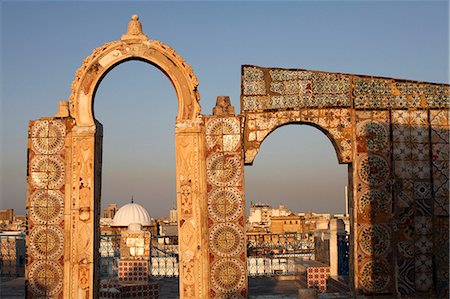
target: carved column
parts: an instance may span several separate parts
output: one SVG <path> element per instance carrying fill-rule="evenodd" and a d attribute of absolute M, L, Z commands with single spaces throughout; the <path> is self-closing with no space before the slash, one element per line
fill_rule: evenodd
<path fill-rule="evenodd" d="M 71 144 L 72 151 L 71 156 L 70 221 L 66 226 L 70 233 L 71 238 L 70 243 L 70 260 L 66 260 L 66 268 L 68 276 L 64 277 L 69 281 L 70 296 L 73 298 L 97 298 L 98 270 L 95 266 L 98 262 L 98 250 L 99 226 L 95 224 L 99 222 L 100 195 L 101 181 L 101 149 L 102 127 L 98 122 L 95 126 L 83 127 L 77 126 L 73 128 Z"/>
<path fill-rule="evenodd" d="M 208 298 L 209 283 L 208 272 L 209 274 L 206 211 L 206 188 L 204 127 L 199 118 L 198 123 L 194 124 L 186 122 L 178 122 L 175 133 L 176 155 L 177 204 L 178 215 L 179 247 L 179 270 L 180 298 Z"/>

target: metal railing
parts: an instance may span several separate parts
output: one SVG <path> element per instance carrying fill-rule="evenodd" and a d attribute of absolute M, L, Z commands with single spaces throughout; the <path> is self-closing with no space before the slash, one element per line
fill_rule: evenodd
<path fill-rule="evenodd" d="M 100 254 L 100 277 L 113 277 L 117 276 L 118 266 L 118 262 L 120 255 L 120 234 L 104 234 L 100 236 L 99 252 Z"/>
<path fill-rule="evenodd" d="M 314 239 L 312 234 L 306 233 L 287 233 L 283 234 L 253 234 L 247 235 L 248 275 L 252 277 L 267 276 L 292 275 L 296 273 L 296 259 L 311 259 L 314 254 Z"/>
<path fill-rule="evenodd" d="M 167 277 L 178 277 L 179 275 L 178 243 L 178 236 L 152 236 L 151 249 L 151 258 L 150 263 L 152 276 Z"/>
<path fill-rule="evenodd" d="M 25 275 L 26 254 L 25 239 L 25 233 L 22 233 L 14 235 L 0 235 L 0 277 L 4 278 L 9 277 L 24 277 Z"/>
<path fill-rule="evenodd" d="M 151 254 L 149 263 L 151 275 L 155 277 L 178 277 L 179 273 L 178 252 L 178 236 L 167 236 L 151 235 L 150 252 Z M 100 273 L 101 277 L 106 278 L 116 277 L 118 274 L 118 261 L 120 257 L 120 234 L 104 234 L 100 236 L 100 245 L 99 249 L 100 255 Z"/>
<path fill-rule="evenodd" d="M 350 253 L 349 249 L 350 245 L 349 234 L 345 232 L 343 233 L 338 233 L 337 235 L 337 239 L 338 245 L 337 243 L 338 251 L 338 274 L 341 275 L 346 276 L 344 275 L 349 275 L 349 257 Z"/>

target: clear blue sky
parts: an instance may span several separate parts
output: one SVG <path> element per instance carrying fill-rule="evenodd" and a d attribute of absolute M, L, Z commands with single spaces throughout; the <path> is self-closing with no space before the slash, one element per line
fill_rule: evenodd
<path fill-rule="evenodd" d="M 228 95 L 239 112 L 240 70 L 242 64 L 254 64 L 262 66 L 296 68 L 371 75 L 445 83 L 449 83 L 449 6 L 447 1 L 389 1 L 359 2 L 355 1 L 241 2 L 128 2 L 2 1 L 1 6 L 1 49 L 2 53 L 1 78 L 1 190 L 0 209 L 13 208 L 24 214 L 26 197 L 26 149 L 28 120 L 53 115 L 57 109 L 58 100 L 68 98 L 76 70 L 93 49 L 109 41 L 120 39 L 132 14 L 139 14 L 146 34 L 173 47 L 193 68 L 200 82 L 202 114 L 210 114 L 217 95 Z M 175 205 L 174 123 L 177 107 L 175 92 L 167 79 L 156 68 L 141 62 L 126 62 L 110 72 L 101 84 L 95 98 L 95 116 L 104 126 L 103 203 L 116 202 L 122 206 L 132 196 L 155 216 L 169 215 L 167 210 Z M 244 168 L 248 201 L 262 201 L 277 205 L 282 202 L 296 212 L 311 210 L 327 212 L 342 212 L 344 208 L 343 190 L 347 180 L 347 166 L 338 164 L 332 144 L 321 132 L 312 127 L 291 125 L 279 129 L 264 142 L 253 166 Z"/>

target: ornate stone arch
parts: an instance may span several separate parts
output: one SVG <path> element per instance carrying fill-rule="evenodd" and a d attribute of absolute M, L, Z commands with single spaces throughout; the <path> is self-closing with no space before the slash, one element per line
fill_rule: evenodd
<path fill-rule="evenodd" d="M 208 256 L 206 214 L 206 200 L 204 148 L 205 144 L 204 127 L 200 113 L 198 82 L 191 67 L 170 47 L 159 41 L 151 40 L 142 32 L 142 26 L 136 14 L 129 23 L 127 32 L 117 41 L 110 42 L 94 50 L 92 54 L 85 58 L 81 67 L 77 70 L 70 97 L 70 109 L 60 104 L 60 110 L 52 121 L 57 122 L 64 121 L 66 130 L 62 135 L 65 145 L 58 153 L 64 161 L 62 167 L 64 182 L 57 188 L 64 196 L 64 221 L 59 222 L 64 229 L 64 253 L 59 254 L 65 261 L 58 266 L 59 296 L 66 298 L 99 298 L 99 261 L 98 257 L 102 150 L 102 125 L 95 119 L 93 104 L 96 90 L 106 74 L 116 66 L 129 60 L 140 60 L 150 63 L 159 69 L 169 78 L 175 89 L 178 100 L 178 109 L 175 127 L 177 201 L 180 238 L 179 251 L 180 277 L 180 298 L 208 298 Z M 42 126 L 47 127 L 47 138 L 49 125 L 45 122 Z M 39 294 L 35 292 L 29 296 Z"/>
<path fill-rule="evenodd" d="M 96 89 L 105 75 L 117 65 L 126 61 L 134 59 L 145 61 L 155 66 L 159 69 L 169 78 L 175 89 L 178 99 L 178 105 L 177 122 L 193 122 L 198 116 L 200 112 L 199 93 L 197 89 L 198 81 L 190 65 L 169 46 L 157 40 L 150 40 L 142 31 L 142 27 L 137 16 L 133 16 L 132 20 L 130 21 L 127 34 L 123 35 L 120 40 L 107 43 L 100 47 L 94 49 L 92 54 L 85 58 L 81 67 L 76 71 L 76 75 L 72 85 L 72 92 L 70 96 L 70 114 L 75 119 L 77 126 L 90 126 L 94 125 L 93 102 Z"/>
<path fill-rule="evenodd" d="M 317 128 L 328 137 L 336 152 L 337 158 L 340 164 L 352 163 L 352 145 L 351 141 L 352 127 L 352 113 L 351 109 L 341 108 L 335 108 L 333 109 L 299 110 L 295 111 L 277 112 L 269 112 L 247 113 L 248 120 L 245 124 L 244 128 L 245 144 L 244 150 L 245 154 L 245 163 L 251 165 L 255 158 L 263 141 L 273 132 L 279 127 L 290 124 L 306 124 Z"/>
<path fill-rule="evenodd" d="M 263 131 L 259 136 L 263 140 L 259 141 L 258 152 L 261 144 L 265 141 L 267 137 L 273 133 L 279 128 L 289 125 L 293 124 L 302 125 L 307 125 L 316 128 L 324 134 L 328 139 L 332 145 L 335 150 L 337 159 L 340 164 L 344 164 L 351 163 L 345 157 L 345 147 L 339 137 L 333 129 L 326 126 L 325 127 L 323 123 L 307 121 L 303 121 L 295 119 L 275 119 L 275 120 L 268 129 Z M 247 157 L 253 160 L 247 164 L 252 164 L 255 158 L 256 158 L 257 152 L 254 152 L 254 156 L 251 152 Z"/>

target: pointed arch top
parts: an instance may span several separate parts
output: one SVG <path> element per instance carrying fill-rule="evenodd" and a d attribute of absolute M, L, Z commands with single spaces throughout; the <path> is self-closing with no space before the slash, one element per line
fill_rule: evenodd
<path fill-rule="evenodd" d="M 76 75 L 71 87 L 72 91 L 70 97 L 70 114 L 75 120 L 77 126 L 94 126 L 95 122 L 93 108 L 93 103 L 96 89 L 105 75 L 117 65 L 129 60 L 141 60 L 149 63 L 157 67 L 168 77 L 175 89 L 178 100 L 177 126 L 191 126 L 195 124 L 201 109 L 199 102 L 200 98 L 198 90 L 198 80 L 189 64 L 172 48 L 157 40 L 150 40 L 142 31 L 142 26 L 137 15 L 134 15 L 129 23 L 127 33 L 123 35 L 120 40 L 107 43 L 93 50 L 92 54 L 85 58 L 80 68 L 76 71 Z"/>

